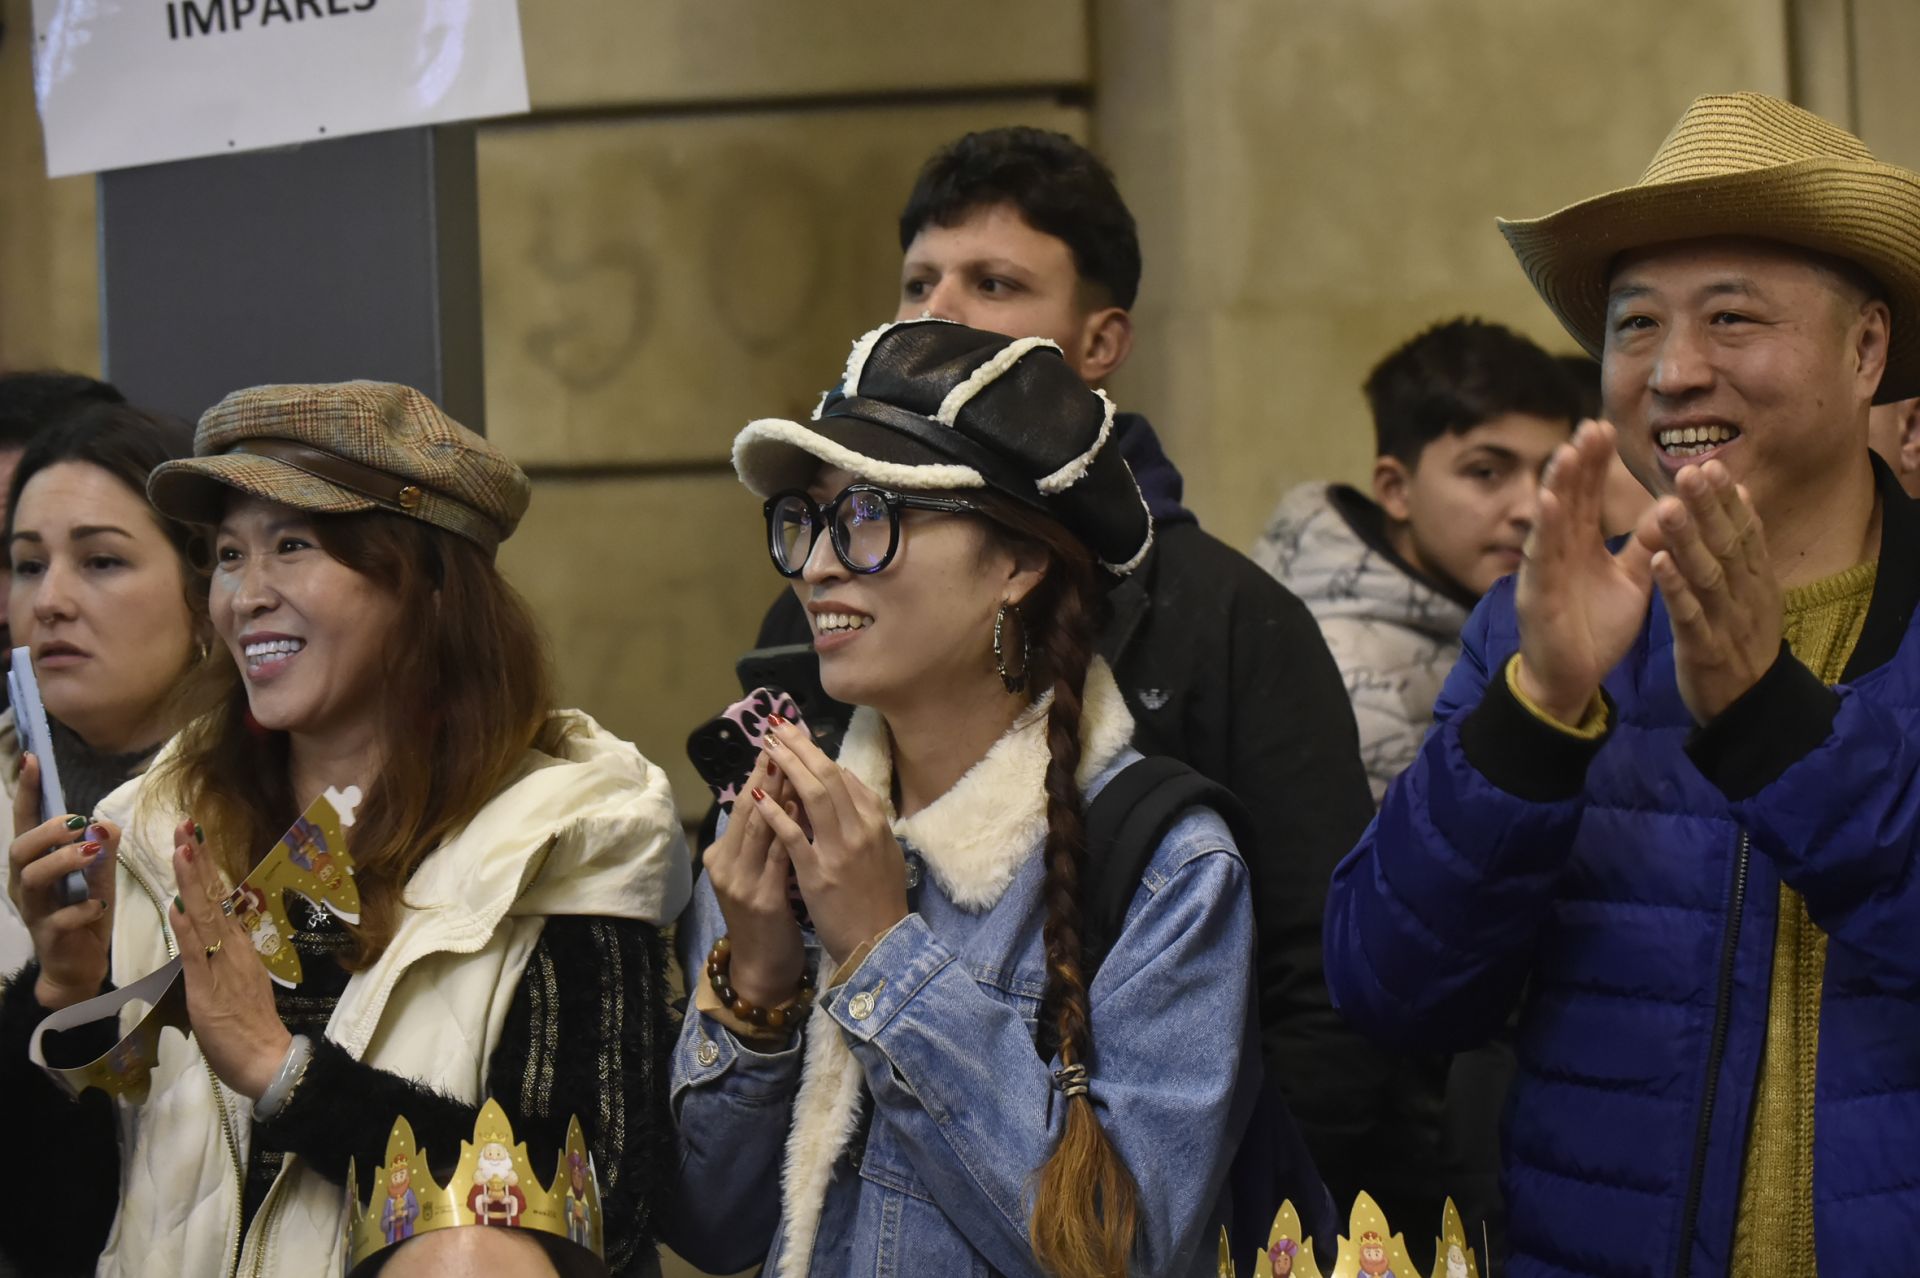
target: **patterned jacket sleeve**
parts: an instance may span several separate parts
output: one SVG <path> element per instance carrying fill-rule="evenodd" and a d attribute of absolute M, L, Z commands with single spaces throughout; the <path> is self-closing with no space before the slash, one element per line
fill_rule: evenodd
<path fill-rule="evenodd" d="M 579 1116 L 602 1181 L 608 1259 L 614 1275 L 650 1272 L 673 1148 L 666 1110 L 667 1050 L 670 1045 L 664 941 L 651 924 L 607 918 L 555 917 L 548 921 L 525 969 L 486 1072 L 490 1093 L 506 1111 L 537 1169 L 555 1165 L 570 1117 Z M 382 1160 L 393 1115 L 405 1113 L 421 1146 L 452 1151 L 471 1136 L 477 1109 L 351 1057 L 330 1042 L 321 1042 L 304 1081 L 283 1113 L 262 1129 L 276 1144 L 298 1154 L 328 1178 L 343 1184 L 349 1157 L 370 1168 Z"/>

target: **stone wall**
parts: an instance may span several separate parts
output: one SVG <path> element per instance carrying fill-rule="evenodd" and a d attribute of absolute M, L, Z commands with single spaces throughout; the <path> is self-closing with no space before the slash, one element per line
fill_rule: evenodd
<path fill-rule="evenodd" d="M 1135 356 L 1114 387 L 1120 404 L 1150 413 L 1189 479 L 1190 502 L 1219 537 L 1246 547 L 1283 489 L 1310 477 L 1362 478 L 1372 459 L 1371 425 L 1358 389 L 1376 359 L 1427 324 L 1466 312 L 1507 323 L 1558 349 L 1573 349 L 1520 272 L 1494 224 L 1495 216 L 1530 217 L 1635 180 L 1686 103 L 1699 93 L 1744 88 L 1784 94 L 1788 83 L 1784 5 L 1762 0 L 1526 0 L 1271 0 L 1257 5 L 1225 0 L 1095 0 L 1099 85 L 1094 127 L 1141 219 L 1146 263 Z"/>
<path fill-rule="evenodd" d="M 59 366 L 97 374 L 101 363 L 93 180 L 87 176 L 50 180 L 45 175 L 44 149 L 32 89 L 30 0 L 0 0 L 0 370 Z"/>

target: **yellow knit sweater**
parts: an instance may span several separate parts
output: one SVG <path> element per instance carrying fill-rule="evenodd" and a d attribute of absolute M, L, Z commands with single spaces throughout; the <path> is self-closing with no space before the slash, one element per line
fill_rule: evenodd
<path fill-rule="evenodd" d="M 1744 1171 L 1731 1268 L 1732 1278 L 1758 1278 L 1785 1273 L 1810 1278 L 1815 1274 L 1812 1189 L 1814 1098 L 1819 1022 L 1827 937 L 1810 919 L 1804 900 L 1785 884 L 1781 885 L 1766 1037 Z M 1877 562 L 1871 560 L 1835 576 L 1786 592 L 1784 635 L 1794 655 L 1828 686 L 1838 682 L 1862 631 L 1877 574 Z"/>

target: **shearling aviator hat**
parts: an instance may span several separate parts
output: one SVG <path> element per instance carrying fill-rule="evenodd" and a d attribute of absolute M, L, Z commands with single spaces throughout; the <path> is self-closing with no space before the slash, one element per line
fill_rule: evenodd
<path fill-rule="evenodd" d="M 231 393 L 201 418 L 195 437 L 195 457 L 159 465 L 149 478 L 149 496 L 159 511 L 186 522 L 217 523 L 231 489 L 315 513 L 339 514 L 378 509 L 400 513 L 464 536 L 491 554 L 514 529 L 531 499 L 529 479 L 505 454 L 446 415 L 423 393 L 402 385 L 357 381 L 334 384 L 261 386 Z"/>
<path fill-rule="evenodd" d="M 1115 407 L 1103 392 L 1087 387 L 1049 339 L 1007 338 L 936 318 L 885 324 L 857 340 L 840 385 L 826 395 L 808 423 L 772 418 L 752 422 L 735 437 L 732 460 L 743 483 L 758 496 L 807 485 L 820 462 L 839 466 L 875 483 L 914 492 L 990 489 L 1006 494 L 1055 518 L 1083 541 L 1110 572 L 1124 576 L 1143 562 L 1152 540 L 1151 516 L 1131 471 L 1110 442 Z"/>
<path fill-rule="evenodd" d="M 1625 251 L 1666 243 L 1713 236 L 1754 237 L 1814 250 L 1855 263 L 1884 289 L 1893 320 L 1887 365 L 1876 400 L 1884 402 L 1920 395 L 1920 174 L 1878 162 L 1858 138 L 1799 107 L 1755 92 L 1695 99 L 1658 151 L 1638 183 L 1529 221 L 1499 221 L 1500 228 L 1542 297 L 1580 344 L 1597 357 L 1604 344 L 1608 286 L 1613 262 Z"/>

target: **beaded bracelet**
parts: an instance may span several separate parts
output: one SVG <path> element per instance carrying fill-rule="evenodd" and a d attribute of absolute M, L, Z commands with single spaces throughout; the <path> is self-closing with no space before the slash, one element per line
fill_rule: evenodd
<path fill-rule="evenodd" d="M 706 962 L 706 974 L 712 989 L 731 1014 L 748 1024 L 773 1030 L 783 1030 L 799 1020 L 814 998 L 814 979 L 811 972 L 803 969 L 797 993 L 789 1001 L 772 1008 L 764 1008 L 746 1001 L 737 995 L 729 979 L 731 951 L 729 938 L 722 936 L 714 943 Z"/>

